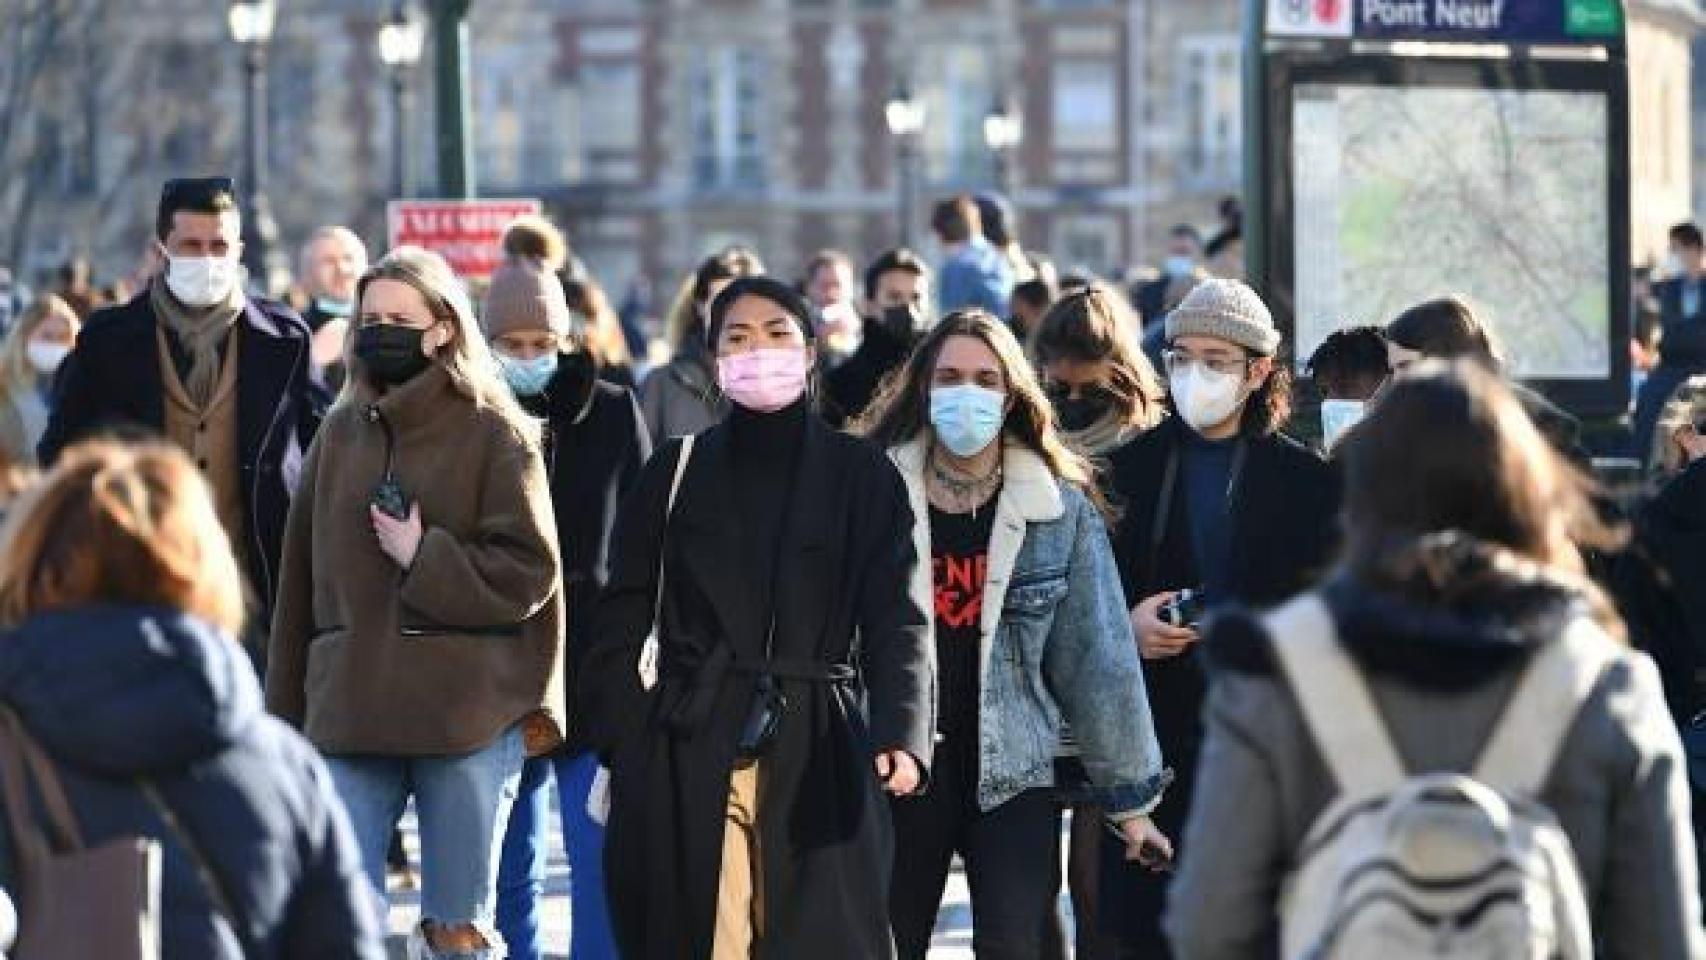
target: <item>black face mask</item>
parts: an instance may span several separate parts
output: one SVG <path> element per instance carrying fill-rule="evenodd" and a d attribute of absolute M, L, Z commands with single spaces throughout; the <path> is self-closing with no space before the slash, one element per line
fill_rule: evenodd
<path fill-rule="evenodd" d="M 924 325 L 921 311 L 917 304 L 884 308 L 879 321 L 883 329 L 896 339 L 904 343 L 910 343 L 918 336 Z"/>
<path fill-rule="evenodd" d="M 411 380 L 427 368 L 430 359 L 423 353 L 423 340 L 426 330 L 387 324 L 370 324 L 357 328 L 353 347 L 355 355 L 372 381 L 379 386 L 398 386 Z"/>
<path fill-rule="evenodd" d="M 1075 432 L 1086 430 L 1102 420 L 1112 410 L 1112 402 L 1110 398 L 1102 397 L 1077 397 L 1077 398 L 1055 399 L 1053 403 L 1059 425 L 1066 431 Z"/>

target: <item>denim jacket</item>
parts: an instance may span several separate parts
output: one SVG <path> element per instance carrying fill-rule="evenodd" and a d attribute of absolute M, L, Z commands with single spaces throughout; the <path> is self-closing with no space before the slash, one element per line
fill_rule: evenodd
<path fill-rule="evenodd" d="M 1153 724 L 1137 651 L 1103 518 L 1081 492 L 1060 482 L 1036 454 L 1011 444 L 1005 453 L 1004 478 L 991 539 L 981 619 L 979 705 L 979 808 L 988 812 L 1025 791 L 1054 786 L 1054 765 L 1064 722 L 1070 724 L 1100 804 L 1112 816 L 1148 813 L 1158 804 L 1168 780 Z M 919 557 L 931 557 L 929 510 L 924 479 L 929 443 L 922 439 L 889 451 L 906 481 L 915 518 L 914 538 Z M 912 592 L 923 609 L 933 609 L 932 563 L 919 563 Z"/>

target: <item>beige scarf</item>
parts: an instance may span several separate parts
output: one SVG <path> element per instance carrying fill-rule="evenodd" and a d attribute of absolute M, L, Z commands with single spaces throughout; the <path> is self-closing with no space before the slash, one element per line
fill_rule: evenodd
<path fill-rule="evenodd" d="M 190 357 L 190 365 L 183 384 L 187 396 L 199 408 L 205 408 L 215 392 L 221 371 L 221 349 L 232 327 L 244 309 L 245 297 L 240 284 L 234 284 L 230 294 L 225 301 L 206 308 L 193 308 L 183 304 L 171 294 L 162 274 L 155 278 L 150 287 L 150 301 L 156 315 Z"/>

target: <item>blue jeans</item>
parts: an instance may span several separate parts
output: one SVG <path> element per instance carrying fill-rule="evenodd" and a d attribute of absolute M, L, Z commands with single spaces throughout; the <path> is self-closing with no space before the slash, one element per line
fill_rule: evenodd
<path fill-rule="evenodd" d="M 509 947 L 511 960 L 540 960 L 544 955 L 539 935 L 539 905 L 546 874 L 550 774 L 556 774 L 563 833 L 571 871 L 571 956 L 572 960 L 618 960 L 606 901 L 603 870 L 604 828 L 589 817 L 585 808 L 599 761 L 591 751 L 574 756 L 564 755 L 528 760 L 523 771 L 519 796 L 511 814 L 498 877 L 497 925 Z"/>
<path fill-rule="evenodd" d="M 443 925 L 472 924 L 493 949 L 468 955 L 474 960 L 503 956 L 495 924 L 496 878 L 502 843 L 500 826 L 507 823 L 514 803 L 525 756 L 522 732 L 516 726 L 479 751 L 463 755 L 435 757 L 344 756 L 327 758 L 335 785 L 348 810 L 368 877 L 382 904 L 385 899 L 386 854 L 391 835 L 411 795 L 415 799 L 420 831 L 422 880 L 422 918 Z"/>

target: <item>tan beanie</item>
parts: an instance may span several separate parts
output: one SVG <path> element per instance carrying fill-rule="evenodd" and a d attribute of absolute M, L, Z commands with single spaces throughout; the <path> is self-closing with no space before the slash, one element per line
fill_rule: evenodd
<path fill-rule="evenodd" d="M 548 332 L 564 335 L 570 332 L 571 319 L 561 285 L 556 276 L 522 260 L 509 259 L 493 274 L 485 300 L 482 320 L 488 340 L 509 334 Z"/>
<path fill-rule="evenodd" d="M 1246 284 L 1238 280 L 1212 279 L 1197 285 L 1166 318 L 1165 329 L 1168 342 L 1183 336 L 1203 336 L 1229 341 L 1261 356 L 1274 356 L 1280 344 L 1281 336 L 1268 309 L 1258 294 Z"/>

